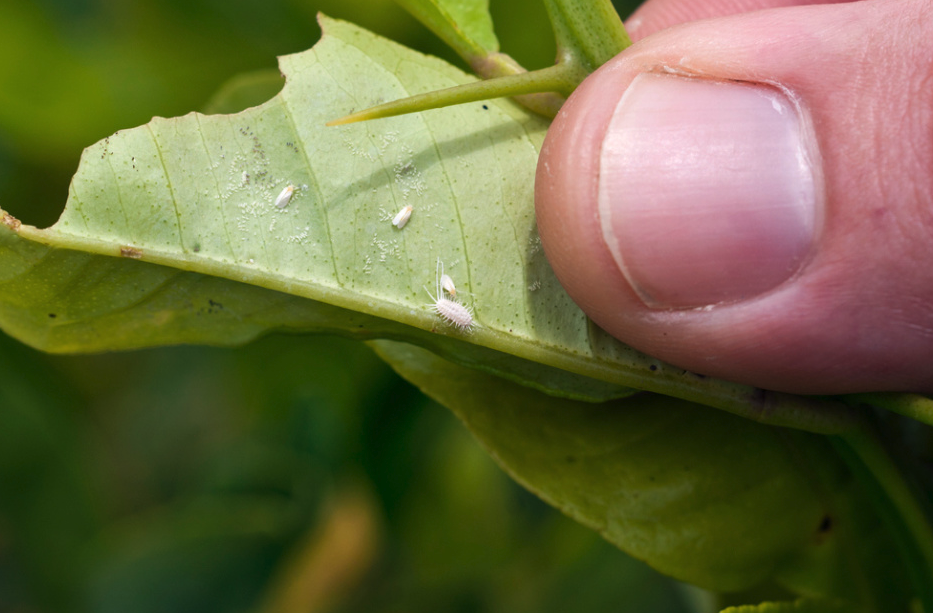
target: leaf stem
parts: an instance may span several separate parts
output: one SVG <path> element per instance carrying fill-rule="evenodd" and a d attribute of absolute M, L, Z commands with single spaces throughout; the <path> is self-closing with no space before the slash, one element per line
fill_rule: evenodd
<path fill-rule="evenodd" d="M 328 127 L 428 110 L 458 104 L 502 97 L 520 96 L 519 102 L 537 113 L 553 118 L 565 98 L 594 70 L 632 44 L 611 0 L 544 0 L 556 39 L 558 50 L 557 65 L 527 73 L 513 60 L 493 47 L 485 49 L 458 31 L 456 21 L 437 6 L 428 7 L 413 0 L 399 0 L 402 5 L 445 40 L 483 77 L 494 76 L 483 81 L 418 95 L 380 105 L 327 122 Z"/>
<path fill-rule="evenodd" d="M 619 16 L 610 0 L 544 0 L 558 45 L 558 63 L 575 65 L 578 71 L 584 76 L 590 73 L 632 44 L 630 39 Z"/>
<path fill-rule="evenodd" d="M 928 425 L 933 425 L 933 399 L 917 394 L 882 392 L 883 393 L 872 393 L 850 394 L 839 398 L 845 402 L 852 404 L 865 404 L 874 406 L 894 412 Z"/>
<path fill-rule="evenodd" d="M 497 98 L 552 91 L 567 94 L 574 88 L 573 69 L 563 64 L 559 64 L 544 69 L 480 81 L 425 93 L 386 103 L 327 122 L 327 126 L 343 125 L 361 121 L 389 117 L 464 103 Z"/>
<path fill-rule="evenodd" d="M 491 79 L 505 76 L 522 74 L 529 72 L 508 54 L 497 52 L 471 61 L 470 64 L 476 74 L 484 79 Z M 518 95 L 514 97 L 517 102 L 533 112 L 545 117 L 551 118 L 555 117 L 565 101 L 567 97 L 556 92 L 536 92 L 530 94 Z"/>

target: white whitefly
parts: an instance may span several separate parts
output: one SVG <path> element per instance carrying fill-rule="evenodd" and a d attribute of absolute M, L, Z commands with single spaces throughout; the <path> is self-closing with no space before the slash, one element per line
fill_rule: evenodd
<path fill-rule="evenodd" d="M 414 208 L 410 205 L 406 205 L 398 212 L 392 220 L 392 225 L 396 227 L 401 230 L 407 223 L 411 216 Z"/>
<path fill-rule="evenodd" d="M 289 184 L 282 190 L 278 196 L 275 201 L 275 206 L 280 209 L 284 209 L 289 203 L 296 189 L 294 185 Z"/>
<path fill-rule="evenodd" d="M 456 287 L 451 277 L 446 274 L 442 274 L 440 278 L 440 282 L 441 288 L 445 291 L 450 295 L 455 297 L 457 293 Z"/>

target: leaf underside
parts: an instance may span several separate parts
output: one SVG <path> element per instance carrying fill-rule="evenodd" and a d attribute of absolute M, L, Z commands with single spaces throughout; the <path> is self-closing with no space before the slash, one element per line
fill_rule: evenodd
<path fill-rule="evenodd" d="M 770 578 L 795 593 L 817 594 L 859 602 L 870 601 L 874 592 L 889 594 L 885 610 L 902 611 L 905 576 L 891 542 L 857 482 L 824 436 L 762 425 L 695 404 L 651 394 L 595 404 L 543 395 L 498 378 L 452 364 L 423 349 L 390 340 L 371 343 L 383 359 L 434 399 L 453 411 L 511 476 L 557 508 L 603 535 L 609 541 L 668 575 L 716 591 L 746 590 Z"/>
<path fill-rule="evenodd" d="M 506 100 L 487 101 L 365 124 L 325 129 L 327 119 L 376 103 L 471 81 L 471 77 L 435 58 L 424 56 L 346 23 L 322 18 L 324 38 L 311 50 L 279 59 L 286 87 L 269 102 L 233 115 L 190 114 L 119 132 L 85 150 L 65 210 L 57 224 L 43 231 L 6 216 L 0 231 L 0 322 L 7 332 L 36 347 L 53 352 L 99 351 L 178 343 L 237 344 L 271 329 L 321 330 L 361 337 L 403 339 L 435 349 L 454 359 L 560 395 L 593 400 L 625 396 L 634 388 L 661 392 L 756 416 L 777 415 L 773 407 L 786 405 L 830 430 L 847 408 L 699 377 L 636 352 L 596 328 L 563 291 L 546 261 L 536 229 L 533 204 L 533 174 L 547 123 Z M 474 315 L 474 328 L 462 333 L 433 313 L 437 262 L 442 261 Z M 411 221 L 400 231 L 389 221 L 402 206 L 413 206 Z M 287 205 L 279 209 L 274 202 L 288 184 L 297 188 Z"/>

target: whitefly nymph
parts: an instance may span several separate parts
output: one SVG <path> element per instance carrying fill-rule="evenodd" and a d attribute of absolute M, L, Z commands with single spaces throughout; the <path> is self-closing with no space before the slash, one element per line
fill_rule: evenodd
<path fill-rule="evenodd" d="M 442 285 L 442 279 L 448 276 L 443 273 L 443 265 L 438 258 L 436 271 L 435 296 L 425 287 L 425 290 L 433 301 L 433 310 L 448 323 L 465 332 L 470 330 L 473 326 L 473 317 L 471 309 L 466 306 L 456 299 L 447 298 L 444 293 L 445 289 Z"/>

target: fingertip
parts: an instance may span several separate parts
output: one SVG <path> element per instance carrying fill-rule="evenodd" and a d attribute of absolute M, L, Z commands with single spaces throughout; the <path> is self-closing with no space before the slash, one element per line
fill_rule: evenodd
<path fill-rule="evenodd" d="M 873 62 L 853 63 L 867 25 L 859 11 L 870 10 L 875 20 L 880 5 L 849 4 L 843 17 L 831 7 L 779 10 L 687 25 L 644 40 L 597 71 L 572 95 L 550 129 L 539 160 L 535 189 L 538 224 L 545 252 L 566 291 L 598 325 L 622 341 L 663 360 L 695 372 L 783 391 L 820 394 L 865 391 L 923 391 L 933 388 L 933 376 L 924 365 L 933 359 L 933 309 L 933 269 L 917 263 L 933 260 L 933 249 L 925 237 L 933 233 L 933 219 L 917 217 L 917 210 L 930 210 L 930 176 L 917 178 L 917 169 L 932 162 L 928 144 L 917 143 L 916 124 L 924 124 L 922 112 L 911 121 L 877 111 L 881 96 L 886 109 L 911 109 L 918 105 L 889 81 L 911 74 L 880 71 Z M 717 246 L 708 232 L 692 255 L 666 244 L 703 223 L 683 223 L 675 208 L 690 205 L 691 198 L 678 196 L 675 207 L 654 220 L 655 235 L 645 241 L 636 231 L 614 247 L 606 236 L 607 216 L 600 211 L 600 187 L 605 188 L 604 146 L 615 111 L 638 74 L 674 72 L 707 82 L 730 83 L 781 94 L 814 120 L 812 198 L 795 189 L 779 195 L 756 222 L 759 228 L 779 228 L 785 237 L 751 231 L 747 222 L 732 227 L 754 238 L 737 248 Z M 657 205 L 681 187 L 676 171 L 666 183 L 651 173 L 665 165 L 683 170 L 684 139 L 667 150 L 647 137 L 639 154 L 622 162 L 659 185 L 664 194 L 647 196 L 644 187 L 632 188 L 630 177 L 613 188 L 621 210 L 657 212 Z M 751 292 L 711 294 L 698 300 L 679 298 L 680 285 L 697 280 L 701 290 L 719 282 L 711 267 L 704 278 L 694 265 L 719 252 L 722 268 L 754 282 L 763 244 L 770 277 Z M 670 286 L 653 286 L 666 297 L 657 304 L 626 268 L 633 259 L 630 249 L 641 240 L 643 270 L 659 264 L 662 276 L 675 260 L 685 264 Z M 765 191 L 776 194 L 796 179 L 780 173 Z M 711 220 L 723 215 L 709 190 L 693 199 L 713 206 Z M 607 223 L 623 230 L 639 222 L 623 215 Z M 911 171 L 890 161 L 915 159 L 917 151 L 925 152 Z M 785 124 L 761 141 L 795 131 Z M 749 176 L 757 177 L 772 170 L 768 165 L 755 168 Z M 889 52 L 894 43 L 878 39 L 874 42 Z M 791 148 L 773 158 L 787 162 Z M 784 106 L 779 96 L 770 97 L 776 109 Z M 731 164 L 728 156 L 716 162 L 721 168 Z M 748 198 L 757 198 L 752 180 Z M 728 146 L 743 145 L 744 136 Z M 885 173 L 899 177 L 896 185 Z M 731 112 L 718 121 L 730 122 Z M 747 152 L 735 160 L 747 162 Z"/>
<path fill-rule="evenodd" d="M 587 79 L 570 97 L 548 130 L 538 163 L 535 184 L 536 217 L 544 249 L 560 281 L 570 294 L 591 316 L 598 319 L 605 300 L 590 299 L 590 288 L 602 286 L 615 300 L 636 298 L 615 265 L 611 254 L 603 241 L 596 206 L 598 196 L 599 156 L 603 141 L 615 104 L 624 92 L 632 76 L 613 62 L 596 72 L 607 77 Z"/>

